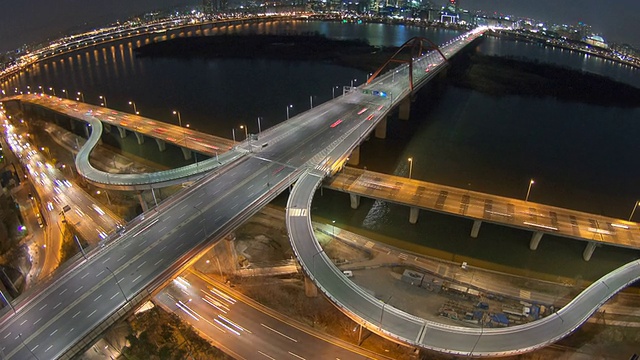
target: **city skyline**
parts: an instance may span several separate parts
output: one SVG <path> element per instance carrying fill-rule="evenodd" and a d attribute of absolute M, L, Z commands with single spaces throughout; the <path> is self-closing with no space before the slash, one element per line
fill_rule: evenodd
<path fill-rule="evenodd" d="M 58 38 L 69 31 L 107 24 L 149 11 L 172 8 L 178 6 L 202 5 L 202 0 L 142 0 L 131 3 L 120 0 L 109 2 L 88 3 L 78 0 L 72 0 L 61 4 L 42 0 L 33 0 L 29 2 L 14 2 L 4 5 L 0 18 L 0 52 L 17 49 L 23 45 Z M 490 2 L 479 0 L 464 0 L 459 3 L 463 9 L 480 10 L 490 13 L 527 17 L 542 21 L 557 23 L 574 24 L 581 21 L 591 25 L 594 32 L 602 34 L 607 42 L 627 43 L 640 49 L 640 42 L 635 35 L 640 33 L 640 25 L 633 16 L 640 12 L 640 3 L 630 0 L 623 0 L 612 3 L 606 3 L 601 0 L 587 0 L 579 3 L 544 0 L 533 3 L 523 0 L 497 0 Z M 434 2 L 439 6 L 446 2 Z"/>

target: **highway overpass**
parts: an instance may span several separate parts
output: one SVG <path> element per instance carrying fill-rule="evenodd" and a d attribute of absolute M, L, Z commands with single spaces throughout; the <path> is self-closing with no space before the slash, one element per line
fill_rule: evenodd
<path fill-rule="evenodd" d="M 5 309 L 0 326 L 0 343 L 6 358 L 69 358 L 92 342 L 102 331 L 146 298 L 174 274 L 188 265 L 191 258 L 200 251 L 230 232 L 297 180 L 289 202 L 287 223 L 296 255 L 307 273 L 339 308 L 369 329 L 395 340 L 449 353 L 483 355 L 525 352 L 552 342 L 572 331 L 595 311 L 600 304 L 639 276 L 640 264 L 636 261 L 608 275 L 559 312 L 531 326 L 531 339 L 523 339 L 511 328 L 493 331 L 445 326 L 428 322 L 395 309 L 359 289 L 331 264 L 314 240 L 310 225 L 309 206 L 313 193 L 324 177 L 342 168 L 352 150 L 370 134 L 384 117 L 412 92 L 408 78 L 409 66 L 403 65 L 370 83 L 354 89 L 344 96 L 323 104 L 273 128 L 258 139 L 259 150 L 243 146 L 243 157 L 206 175 L 189 187 L 139 217 L 115 240 L 91 252 L 87 260 L 78 263 L 61 277 L 43 285 L 39 293 L 22 300 L 15 308 L 15 312 Z M 415 60 L 412 68 L 415 89 L 447 65 L 439 54 L 432 51 Z M 477 29 L 452 41 L 441 48 L 445 56 L 452 56 L 482 34 L 485 29 Z M 97 140 L 88 142 L 81 151 L 88 151 L 97 144 Z"/>

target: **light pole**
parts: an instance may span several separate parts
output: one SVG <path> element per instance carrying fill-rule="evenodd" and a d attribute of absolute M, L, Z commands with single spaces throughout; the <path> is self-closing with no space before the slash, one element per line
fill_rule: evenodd
<path fill-rule="evenodd" d="M 409 179 L 413 178 L 412 177 L 413 158 L 411 157 L 408 158 L 409 166 Z"/>
<path fill-rule="evenodd" d="M 112 270 L 108 267 L 105 268 L 112 274 L 116 283 L 122 293 L 124 297 L 127 302 L 129 301 L 126 295 L 121 287 L 117 278 Z"/>
<path fill-rule="evenodd" d="M 183 134 L 183 140 L 186 148 L 187 144 L 186 135 L 184 128 L 182 126 L 181 115 L 179 111 L 174 110 L 172 114 L 177 115 L 179 125 Z"/>
<path fill-rule="evenodd" d="M 638 205 L 640 205 L 640 200 L 636 201 L 633 209 L 629 217 L 629 221 L 631 221 L 632 218 Z"/>
<path fill-rule="evenodd" d="M 333 87 L 332 88 L 332 97 L 334 100 L 335 96 L 335 89 L 338 88 L 339 88 L 339 86 L 335 86 Z"/>
<path fill-rule="evenodd" d="M 49 90 L 52 91 L 53 96 L 56 96 L 56 93 L 54 88 L 53 87 L 49 87 Z"/>
<path fill-rule="evenodd" d="M 532 179 L 530 179 L 530 180 L 527 192 L 525 199 L 525 202 L 527 202 L 530 194 L 531 189 L 532 185 L 536 182 Z"/>
<path fill-rule="evenodd" d="M 310 95 L 310 108 L 313 109 L 313 95 Z"/>
<path fill-rule="evenodd" d="M 235 128 L 232 128 L 232 135 L 233 141 L 234 147 L 236 142 L 235 132 Z"/>
<path fill-rule="evenodd" d="M 393 296 L 394 295 L 390 295 L 386 302 L 384 301 L 383 300 L 382 312 L 381 310 L 380 325 L 380 330 L 382 327 L 382 323 L 384 311 L 386 304 L 390 301 Z"/>
<path fill-rule="evenodd" d="M 257 122 L 258 126 L 259 134 L 261 133 L 261 117 L 257 117 Z"/>
<path fill-rule="evenodd" d="M 68 93 L 65 88 L 64 90 L 63 88 L 62 92 L 65 94 L 65 98 L 68 99 L 69 99 Z"/>
<path fill-rule="evenodd" d="M 242 125 L 240 125 L 240 129 L 244 129 L 245 135 L 245 140 L 248 140 L 248 130 L 246 126 Z"/>
<path fill-rule="evenodd" d="M 21 340 L 22 343 L 24 347 L 26 347 L 33 357 L 37 359 L 35 360 L 39 360 L 39 359 L 35 354 L 30 347 L 28 347 L 23 338 L 22 333 L 19 333 L 18 335 Z"/>
<path fill-rule="evenodd" d="M 293 107 L 293 105 L 288 105 L 286 108 L 286 110 L 287 118 L 285 119 L 289 120 L 290 116 L 289 109 Z"/>
<path fill-rule="evenodd" d="M 17 313 L 15 309 L 9 300 L 7 299 L 2 291 L 0 291 L 0 296 L 2 296 L 3 300 L 10 306 L 14 313 L 15 314 Z"/>
<path fill-rule="evenodd" d="M 80 98 L 76 98 L 77 101 L 80 101 L 85 102 L 84 95 L 82 92 L 78 91 L 77 93 L 79 97 Z"/>
<path fill-rule="evenodd" d="M 335 220 L 332 220 L 332 236 L 335 241 Z"/>
<path fill-rule="evenodd" d="M 102 102 L 103 101 L 101 104 L 101 106 L 105 107 L 109 107 L 107 105 L 107 100 L 106 96 L 99 95 L 99 100 L 100 98 Z"/>
<path fill-rule="evenodd" d="M 134 112 L 137 115 L 139 115 L 139 112 L 137 110 L 136 103 L 133 101 L 129 101 L 129 105 L 132 105 Z"/>

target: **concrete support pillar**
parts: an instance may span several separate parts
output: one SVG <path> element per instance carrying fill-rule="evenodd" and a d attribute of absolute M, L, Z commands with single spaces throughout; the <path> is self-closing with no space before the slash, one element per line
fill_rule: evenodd
<path fill-rule="evenodd" d="M 103 123 L 103 128 L 105 133 L 106 132 L 110 133 L 111 131 L 111 125 L 109 124 Z"/>
<path fill-rule="evenodd" d="M 90 133 L 88 124 L 84 126 L 84 131 L 87 138 L 87 140 L 90 136 Z"/>
<path fill-rule="evenodd" d="M 594 242 L 588 242 L 586 247 L 583 253 L 583 258 L 585 261 L 589 261 L 596 247 L 596 243 Z"/>
<path fill-rule="evenodd" d="M 134 132 L 135 135 L 137 139 L 138 144 L 141 145 L 144 143 L 144 135 L 137 132 Z"/>
<path fill-rule="evenodd" d="M 473 238 L 477 238 L 482 222 L 481 220 L 474 220 L 470 236 Z"/>
<path fill-rule="evenodd" d="M 409 222 L 412 224 L 416 224 L 418 219 L 419 211 L 420 209 L 415 207 L 411 207 L 410 209 Z"/>
<path fill-rule="evenodd" d="M 166 144 L 164 140 L 159 139 L 155 139 L 158 146 L 160 152 L 162 152 L 166 150 Z"/>
<path fill-rule="evenodd" d="M 378 124 L 375 129 L 375 137 L 380 139 L 384 139 L 386 138 L 387 128 L 387 117 L 384 117 Z"/>
<path fill-rule="evenodd" d="M 543 235 L 543 233 L 541 232 L 534 232 L 532 235 L 532 237 L 530 243 L 530 249 L 532 250 L 536 250 L 540 242 Z"/>
<path fill-rule="evenodd" d="M 145 200 L 143 199 L 142 192 L 140 192 L 137 194 L 140 202 L 141 207 L 143 211 L 144 212 L 148 211 L 148 206 Z"/>
<path fill-rule="evenodd" d="M 348 164 L 353 165 L 357 165 L 359 164 L 360 150 L 360 146 L 357 146 L 352 152 L 349 158 Z"/>
<path fill-rule="evenodd" d="M 398 116 L 400 120 L 408 120 L 410 116 L 411 102 L 411 97 L 407 96 L 405 99 L 400 102 L 399 107 L 399 114 Z"/>
<path fill-rule="evenodd" d="M 121 127 L 117 127 L 120 137 L 121 138 L 126 138 L 127 135 L 126 130 L 126 129 Z"/>
<path fill-rule="evenodd" d="M 191 159 L 192 155 L 192 151 L 191 150 L 187 148 L 181 147 L 182 153 L 183 151 L 184 159 L 187 160 Z"/>
<path fill-rule="evenodd" d="M 350 196 L 350 204 L 352 209 L 357 209 L 359 206 L 360 200 L 360 196 L 358 195 L 353 194 L 349 194 Z"/>
<path fill-rule="evenodd" d="M 314 298 L 318 296 L 318 291 L 317 287 L 313 282 L 308 276 L 304 276 L 305 281 L 304 282 L 305 294 L 307 297 Z"/>

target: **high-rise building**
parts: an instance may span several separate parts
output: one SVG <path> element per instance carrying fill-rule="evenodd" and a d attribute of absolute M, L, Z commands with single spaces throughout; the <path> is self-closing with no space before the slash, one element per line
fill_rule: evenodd
<path fill-rule="evenodd" d="M 227 0 L 203 0 L 203 9 L 204 13 L 210 13 L 208 14 L 225 11 L 227 8 L 227 4 L 228 4 Z"/>

